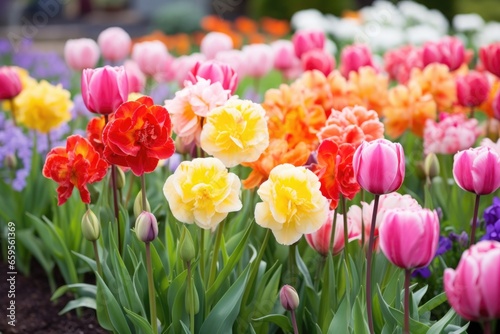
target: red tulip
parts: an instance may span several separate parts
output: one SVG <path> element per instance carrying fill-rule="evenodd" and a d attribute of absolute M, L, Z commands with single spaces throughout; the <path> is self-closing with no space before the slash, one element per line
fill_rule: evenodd
<path fill-rule="evenodd" d="M 463 106 L 470 107 L 474 107 L 478 106 L 484 102 L 487 98 L 489 93 L 489 84 L 487 76 L 483 73 L 474 71 L 472 71 L 465 75 L 457 77 L 456 82 L 457 92 L 457 96 L 459 104 Z"/>
<path fill-rule="evenodd" d="M 17 96 L 22 91 L 22 86 L 20 78 L 18 72 L 14 68 L 6 66 L 2 66 L 0 69 L 0 100 L 11 99 Z"/>
<path fill-rule="evenodd" d="M 422 57 L 424 66 L 433 63 L 440 63 L 448 66 L 451 71 L 458 69 L 464 62 L 466 58 L 466 53 L 465 48 L 461 40 L 455 37 L 450 37 L 448 36 L 437 42 L 429 42 L 424 45 Z"/>
<path fill-rule="evenodd" d="M 473 148 L 456 153 L 454 157 L 453 170 L 454 179 L 460 188 L 478 195 L 486 195 L 495 192 L 500 186 L 500 155 L 489 147 L 480 146 L 482 147 Z"/>
<path fill-rule="evenodd" d="M 479 53 L 480 59 L 482 64 L 486 70 L 500 78 L 500 43 L 494 43 L 480 48 Z"/>
<path fill-rule="evenodd" d="M 320 31 L 308 31 L 302 30 L 304 31 L 298 31 L 293 35 L 292 40 L 294 46 L 295 54 L 298 58 L 302 58 L 303 55 L 307 52 L 316 49 L 320 49 L 320 50 L 324 49 L 325 40 L 325 36 L 324 32 Z"/>

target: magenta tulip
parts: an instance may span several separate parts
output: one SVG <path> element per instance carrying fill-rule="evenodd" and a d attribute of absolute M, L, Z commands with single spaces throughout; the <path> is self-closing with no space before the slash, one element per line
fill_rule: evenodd
<path fill-rule="evenodd" d="M 64 57 L 67 64 L 70 68 L 76 71 L 80 71 L 87 68 L 91 68 L 95 67 L 99 59 L 100 55 L 99 47 L 95 41 L 91 39 L 87 38 L 82 38 L 78 39 L 70 39 L 66 41 L 64 48 Z"/>
<path fill-rule="evenodd" d="M 0 69 L 0 100 L 11 99 L 17 96 L 21 92 L 22 88 L 21 80 L 17 71 L 12 67 L 6 66 L 2 66 Z"/>
<path fill-rule="evenodd" d="M 493 115 L 495 119 L 500 120 L 500 89 L 496 94 L 493 100 L 492 105 L 493 111 Z"/>
<path fill-rule="evenodd" d="M 324 32 L 320 31 L 308 31 L 304 30 L 302 31 L 298 31 L 293 35 L 292 40 L 294 46 L 295 54 L 298 58 L 302 58 L 303 55 L 307 52 L 314 49 L 324 49 L 325 41 L 325 36 Z"/>
<path fill-rule="evenodd" d="M 444 289 L 449 302 L 455 311 L 462 317 L 468 320 L 475 321 L 487 321 L 500 318 L 500 243 L 496 241 L 481 241 L 477 244 L 472 246 L 462 254 L 461 260 L 455 270 L 450 268 L 446 269 L 444 273 Z"/>
<path fill-rule="evenodd" d="M 230 36 L 224 33 L 220 32 L 211 32 L 204 36 L 201 42 L 200 46 L 200 50 L 202 54 L 206 56 L 207 59 L 214 59 L 219 52 L 224 51 L 233 50 L 233 41 Z"/>
<path fill-rule="evenodd" d="M 481 47 L 479 51 L 480 60 L 486 70 L 500 78 L 500 42 Z"/>
<path fill-rule="evenodd" d="M 480 105 L 487 99 L 490 87 L 487 76 L 483 73 L 475 71 L 472 71 L 465 75 L 457 77 L 456 82 L 457 93 L 458 103 L 463 106 L 470 107 L 475 107 Z"/>
<path fill-rule="evenodd" d="M 374 63 L 373 59 L 372 54 L 368 46 L 361 44 L 357 44 L 355 45 L 347 46 L 343 49 L 341 54 L 340 69 L 341 72 L 344 77 L 348 78 L 351 71 L 357 72 L 361 67 L 367 66 L 374 67 Z"/>
<path fill-rule="evenodd" d="M 82 98 L 86 107 L 90 112 L 106 115 L 113 113 L 123 102 L 127 101 L 129 92 L 127 75 L 123 66 L 118 67 L 104 66 L 105 67 L 94 69 L 85 69 L 82 74 L 81 81 Z"/>
<path fill-rule="evenodd" d="M 440 63 L 448 66 L 451 72 L 452 71 L 457 69 L 464 63 L 466 54 L 464 45 L 461 40 L 455 37 L 450 37 L 448 36 L 437 42 L 429 42 L 423 46 L 423 51 L 422 58 L 424 66 L 433 63 Z"/>
<path fill-rule="evenodd" d="M 107 60 L 113 62 L 118 62 L 123 60 L 129 55 L 132 43 L 130 35 L 123 29 L 119 27 L 111 27 L 102 31 L 99 35 L 97 41 L 102 53 L 103 57 Z"/>
<path fill-rule="evenodd" d="M 489 147 L 478 147 L 458 152 L 454 155 L 453 172 L 454 178 L 457 184 L 464 190 L 480 195 L 486 195 L 495 192 L 500 186 L 500 155 Z"/>
<path fill-rule="evenodd" d="M 413 269 L 428 266 L 433 259 L 438 245 L 440 228 L 437 212 L 426 209 L 413 210 L 393 209 L 386 213 L 379 229 L 380 247 L 382 251 L 389 261 L 395 265 L 404 269 Z"/>
<path fill-rule="evenodd" d="M 294 52 L 294 46 L 292 42 L 288 40 L 277 40 L 271 44 L 274 54 L 274 68 L 280 71 L 284 71 L 289 69 L 293 67 L 297 59 L 297 58 Z"/>
<path fill-rule="evenodd" d="M 393 143 L 385 139 L 380 139 L 370 142 L 363 142 L 357 149 L 353 158 L 353 168 L 358 182 L 362 188 L 374 194 L 379 195 L 386 194 L 397 190 L 402 185 L 405 174 L 405 158 L 402 146 L 398 143 Z"/>
<path fill-rule="evenodd" d="M 140 69 L 136 62 L 132 60 L 125 60 L 124 66 L 127 77 L 128 82 L 129 92 L 135 92 L 139 93 L 143 91 L 145 87 L 146 83 L 146 77 L 144 73 Z"/>
<path fill-rule="evenodd" d="M 307 52 L 302 56 L 302 66 L 305 71 L 314 70 L 318 70 L 326 76 L 334 69 L 335 65 L 335 59 L 329 54 L 324 50 L 315 49 Z"/>
<path fill-rule="evenodd" d="M 225 90 L 231 90 L 232 94 L 236 89 L 238 82 L 238 76 L 231 66 L 215 61 L 209 60 L 210 61 L 197 62 L 187 75 L 187 80 L 193 83 L 197 83 L 197 76 L 205 79 L 210 80 L 211 83 L 220 82 Z"/>

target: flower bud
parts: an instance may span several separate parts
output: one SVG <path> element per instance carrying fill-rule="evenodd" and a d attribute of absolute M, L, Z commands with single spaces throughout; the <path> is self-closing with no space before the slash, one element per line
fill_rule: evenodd
<path fill-rule="evenodd" d="M 99 238 L 100 234 L 100 223 L 97 217 L 92 210 L 88 209 L 83 216 L 82 219 L 81 223 L 82 233 L 85 239 L 89 241 L 95 241 Z"/>
<path fill-rule="evenodd" d="M 295 310 L 299 305 L 299 297 L 296 291 L 292 286 L 288 285 L 284 285 L 280 291 L 280 300 L 281 304 L 286 310 L 291 311 Z"/>
<path fill-rule="evenodd" d="M 195 257 L 196 256 L 196 252 L 191 234 L 190 233 L 186 226 L 184 226 L 183 229 L 179 243 L 179 251 L 180 257 L 184 262 L 188 262 L 192 261 Z"/>
<path fill-rule="evenodd" d="M 4 159 L 4 166 L 11 170 L 15 170 L 17 167 L 17 159 L 15 155 L 13 154 L 7 154 Z"/>
<path fill-rule="evenodd" d="M 137 217 L 144 211 L 150 212 L 151 210 L 150 205 L 148 200 L 146 198 L 146 208 L 143 208 L 142 201 L 142 191 L 139 191 L 134 201 L 133 212 L 134 212 L 134 216 Z"/>
<path fill-rule="evenodd" d="M 439 161 L 435 153 L 431 153 L 426 156 L 424 163 L 424 172 L 427 178 L 430 180 L 439 175 L 440 171 L 440 166 Z"/>
<path fill-rule="evenodd" d="M 120 167 L 116 168 L 117 173 L 116 174 L 116 186 L 118 190 L 123 189 L 126 183 L 125 174 L 124 172 Z"/>
<path fill-rule="evenodd" d="M 135 232 L 139 240 L 147 243 L 153 241 L 157 237 L 158 233 L 158 224 L 155 216 L 151 212 L 143 211 L 137 218 L 135 226 Z"/>

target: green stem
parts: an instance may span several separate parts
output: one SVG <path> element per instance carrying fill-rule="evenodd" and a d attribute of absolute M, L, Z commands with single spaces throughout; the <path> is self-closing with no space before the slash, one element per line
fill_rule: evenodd
<path fill-rule="evenodd" d="M 150 242 L 145 243 L 146 251 L 146 260 L 148 280 L 149 300 L 150 307 L 151 323 L 153 334 L 158 334 L 157 317 L 156 308 L 155 293 L 155 289 L 154 285 L 152 265 L 150 247 Z"/>
<path fill-rule="evenodd" d="M 268 243 L 271 233 L 272 233 L 270 229 L 266 229 L 266 233 L 264 237 L 263 243 L 262 243 L 258 253 L 257 256 L 253 262 L 251 271 L 250 276 L 248 282 L 255 282 L 256 277 L 258 273 L 258 269 Z M 251 291 L 250 286 L 245 290 L 245 292 L 243 296 L 241 305 L 246 306 L 246 301 L 247 301 Z"/>
<path fill-rule="evenodd" d="M 200 264 L 199 262 L 200 268 L 200 273 L 203 280 L 206 281 L 205 278 L 205 232 L 207 230 L 203 229 L 200 229 Z"/>
<path fill-rule="evenodd" d="M 479 208 L 480 196 L 481 195 L 477 194 L 475 200 L 475 205 L 474 209 L 472 225 L 471 230 L 471 236 L 469 242 L 469 247 L 475 243 L 475 235 L 477 223 L 478 212 Z"/>
<path fill-rule="evenodd" d="M 331 251 L 333 251 L 333 247 L 335 238 L 336 231 L 337 215 L 337 208 L 336 208 L 333 213 L 334 215 L 332 223 L 331 237 L 330 239 L 329 248 L 327 248 Z"/>
<path fill-rule="evenodd" d="M 296 269 L 296 252 L 297 242 L 292 244 L 289 247 L 289 254 L 288 259 L 289 263 L 290 281 L 285 283 L 295 286 L 297 282 L 295 281 Z"/>
<path fill-rule="evenodd" d="M 190 301 L 189 299 L 190 307 L 189 311 L 190 315 L 190 329 L 191 333 L 195 333 L 195 317 L 194 310 L 195 306 L 193 289 L 192 274 L 191 262 L 189 261 L 187 262 L 188 278 L 187 287 L 190 294 Z"/>
<path fill-rule="evenodd" d="M 366 296 L 367 308 L 368 322 L 370 333 L 374 334 L 373 320 L 372 307 L 372 296 L 371 285 L 372 263 L 372 255 L 374 243 L 374 233 L 376 225 L 376 217 L 378 208 L 379 200 L 380 195 L 376 194 L 374 198 L 374 205 L 370 232 L 368 249 L 367 250 L 367 261 L 366 284 Z"/>
<path fill-rule="evenodd" d="M 145 211 L 147 207 L 147 202 L 146 189 L 146 185 L 145 174 L 143 174 L 140 176 L 141 186 L 142 204 L 143 211 Z"/>
<path fill-rule="evenodd" d="M 346 199 L 342 194 L 341 199 L 343 215 L 343 219 L 344 237 L 344 252 L 346 265 L 350 266 L 349 265 L 349 247 L 348 242 L 349 244 L 348 237 L 348 225 L 347 216 L 346 203 Z"/>
<path fill-rule="evenodd" d="M 95 258 L 97 269 L 98 274 L 103 278 L 102 267 L 100 261 L 97 244 L 97 241 L 93 240 L 95 241 L 92 242 L 95 256 Z"/>
<path fill-rule="evenodd" d="M 14 99 L 10 99 L 9 101 L 10 103 L 12 117 L 13 123 L 16 127 L 18 125 L 17 122 L 16 116 L 15 109 Z"/>
<path fill-rule="evenodd" d="M 409 309 L 410 305 L 409 300 L 409 296 L 410 288 L 409 290 L 410 282 L 411 272 L 410 268 L 405 270 L 404 292 L 404 334 L 410 334 L 410 313 Z"/>
<path fill-rule="evenodd" d="M 214 283 L 217 269 L 218 256 L 223 233 L 224 226 L 225 220 L 224 220 L 219 224 L 218 228 L 215 243 L 210 270 L 208 283 L 207 288 L 210 288 L 213 283 Z"/>

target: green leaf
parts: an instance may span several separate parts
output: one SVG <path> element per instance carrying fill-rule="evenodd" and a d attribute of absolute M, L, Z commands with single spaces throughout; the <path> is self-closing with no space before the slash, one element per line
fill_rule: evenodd
<path fill-rule="evenodd" d="M 227 291 L 209 314 L 202 326 L 200 330 L 200 334 L 223 334 L 232 333 L 232 326 L 236 319 L 239 312 L 241 300 L 247 281 L 250 266 L 247 266 L 247 268 Z"/>
<path fill-rule="evenodd" d="M 362 305 L 360 297 L 365 293 L 361 292 L 357 297 L 354 306 L 352 322 L 353 320 L 353 332 L 357 334 L 368 334 L 370 333 L 367 321 L 366 322 L 366 317 L 363 311 L 365 309 Z"/>
<path fill-rule="evenodd" d="M 93 309 L 96 309 L 96 301 L 94 298 L 86 297 L 80 297 L 80 298 L 73 300 L 72 300 L 66 304 L 66 306 L 57 314 L 61 315 L 67 312 L 77 308 L 85 307 Z"/>
<path fill-rule="evenodd" d="M 306 265 L 302 259 L 298 247 L 295 247 L 296 257 L 296 263 L 298 268 L 302 275 L 303 275 L 306 286 L 311 288 L 314 289 L 314 286 L 311 279 L 309 271 Z"/>
<path fill-rule="evenodd" d="M 427 333 L 428 334 L 438 334 L 443 332 L 445 328 L 453 319 L 456 315 L 455 311 L 451 308 L 446 314 L 444 317 L 443 317 L 432 326 Z"/>
<path fill-rule="evenodd" d="M 447 299 L 445 292 L 442 292 L 442 293 L 434 297 L 427 302 L 423 305 L 419 307 L 418 311 L 419 315 L 423 315 L 424 313 L 432 311 L 432 310 L 446 301 Z"/>
<path fill-rule="evenodd" d="M 333 260 L 331 252 L 327 256 L 323 274 L 323 285 L 321 293 L 320 304 L 320 310 L 329 310 L 333 309 L 334 299 L 336 299 L 336 295 L 334 292 L 335 281 L 334 279 Z M 318 313 L 318 323 L 322 329 L 324 333 L 330 324 L 333 317 L 331 312 L 325 312 L 323 311 Z M 332 282 L 332 287 L 330 287 L 330 282 Z"/>
<path fill-rule="evenodd" d="M 133 322 L 135 326 L 141 330 L 140 332 L 146 334 L 152 334 L 153 332 L 151 326 L 151 324 L 143 317 L 139 315 L 131 310 L 124 308 L 125 311 L 128 318 Z"/>
<path fill-rule="evenodd" d="M 69 291 L 77 291 L 78 295 L 83 296 L 91 297 L 95 298 L 97 291 L 97 287 L 94 285 L 83 283 L 78 283 L 76 284 L 71 284 L 62 286 L 57 289 L 51 297 L 51 301 L 57 300 L 59 298 L 65 294 Z"/>
<path fill-rule="evenodd" d="M 467 333 L 466 331 L 470 324 L 470 322 L 469 322 L 464 325 L 465 326 L 459 327 L 455 325 L 449 325 L 445 328 L 445 332 L 447 333 L 456 334 Z"/>
<path fill-rule="evenodd" d="M 190 329 L 186 326 L 187 325 L 183 323 L 185 322 L 180 321 L 180 323 L 185 334 L 191 334 L 191 333 Z"/>
<path fill-rule="evenodd" d="M 269 315 L 254 319 L 251 319 L 255 322 L 268 322 L 273 323 L 280 327 L 283 331 L 288 332 L 292 331 L 293 329 L 292 323 L 288 317 L 284 315 L 275 314 L 271 314 Z"/>
<path fill-rule="evenodd" d="M 126 334 L 131 333 L 127 322 L 124 314 L 120 305 L 101 277 L 97 273 L 96 276 L 98 283 L 98 295 L 102 294 L 103 298 L 102 300 L 103 304 L 101 306 L 98 299 L 97 304 L 97 310 L 100 307 L 104 307 L 107 311 L 109 315 L 109 318 L 113 327 L 118 333 L 122 334 Z"/>
<path fill-rule="evenodd" d="M 350 311 L 350 307 L 347 296 L 345 296 L 340 304 L 340 305 L 331 322 L 327 332 L 328 334 L 345 333 L 349 333 Z"/>

